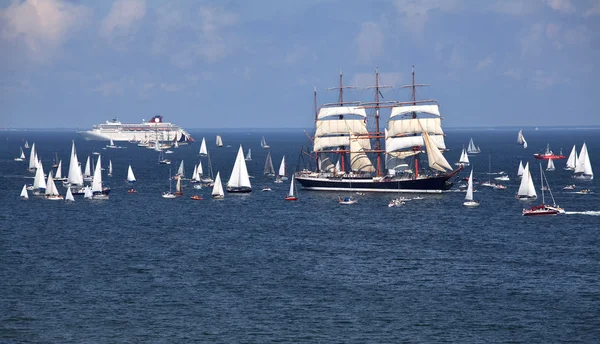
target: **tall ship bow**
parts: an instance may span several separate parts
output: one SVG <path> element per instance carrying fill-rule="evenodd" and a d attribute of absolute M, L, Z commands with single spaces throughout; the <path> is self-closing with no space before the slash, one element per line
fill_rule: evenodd
<path fill-rule="evenodd" d="M 439 193 L 452 187 L 451 178 L 463 168 L 461 167 L 454 171 L 442 154 L 446 149 L 438 104 L 433 100 L 416 100 L 416 88 L 424 84 L 415 84 L 413 67 L 412 85 L 402 87 L 412 89 L 412 101 L 380 101 L 381 89 L 391 87 L 379 85 L 379 72 L 375 72 L 375 86 L 369 87 L 375 91 L 375 102 L 348 102 L 343 100 L 343 90 L 353 87 L 343 85 L 341 72 L 338 103 L 325 104 L 317 109 L 315 92 L 315 118 L 316 128 L 312 143 L 312 151 L 307 153 L 314 168 L 306 168 L 295 174 L 296 181 L 305 189 L 327 191 L 402 192 Z M 390 110 L 387 125 L 383 131 L 379 128 L 382 110 Z"/>

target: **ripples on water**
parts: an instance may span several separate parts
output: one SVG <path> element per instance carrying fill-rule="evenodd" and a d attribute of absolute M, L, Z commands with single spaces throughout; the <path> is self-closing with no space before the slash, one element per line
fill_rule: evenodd
<path fill-rule="evenodd" d="M 283 153 L 293 168 L 305 139 L 302 132 L 278 133 L 222 133 L 228 148 L 210 147 L 216 133 L 192 133 L 197 139 L 206 134 L 214 166 L 227 181 L 239 143 L 253 150 L 253 161 L 248 164 L 255 190 L 251 195 L 226 195 L 225 201 L 211 201 L 208 189 L 186 191 L 186 198 L 163 200 L 159 194 L 168 189 L 169 167 L 157 165 L 155 152 L 135 147 L 118 150 L 100 150 L 102 143 L 81 141 L 72 133 L 7 133 L 0 154 L 1 181 L 0 190 L 0 342 L 82 343 L 129 342 L 308 342 L 398 343 L 403 342 L 596 342 L 600 336 L 600 204 L 595 180 L 584 185 L 597 193 L 583 196 L 559 190 L 572 182 L 562 160 L 547 176 L 558 203 L 569 211 L 564 217 L 524 218 L 520 210 L 528 204 L 513 199 L 518 183 L 515 175 L 520 158 L 531 161 L 534 177 L 539 169 L 530 155 L 550 142 L 553 149 L 568 153 L 573 144 L 587 142 L 594 170 L 600 171 L 600 142 L 596 131 L 530 133 L 527 137 L 531 150 L 515 145 L 516 131 L 448 132 L 448 159 L 453 162 L 471 135 L 484 152 L 471 158 L 477 179 L 487 180 L 488 153 L 492 153 L 492 170 L 506 170 L 511 178 L 507 190 L 479 189 L 475 196 L 483 202 L 478 209 L 466 209 L 462 206 L 463 192 L 429 195 L 398 208 L 386 207 L 391 195 L 363 195 L 356 206 L 341 206 L 336 203 L 338 194 L 302 191 L 298 202 L 282 201 L 289 184 L 276 184 L 261 175 L 266 153 L 259 145 L 261 135 L 267 136 L 277 168 Z M 27 175 L 24 163 L 12 162 L 22 136 L 36 144 L 47 169 L 55 151 L 66 161 L 74 137 L 81 161 L 94 149 L 102 152 L 105 164 L 111 158 L 115 169 L 110 201 L 85 201 L 78 196 L 74 204 L 34 199 L 19 202 L 18 195 Z M 200 145 L 196 144 L 178 149 L 171 159 L 184 159 L 190 174 Z M 136 172 L 138 195 L 129 195 L 124 181 L 129 161 Z M 196 193 L 206 196 L 204 201 L 192 201 L 187 197 Z M 263 185 L 272 186 L 273 192 L 259 192 Z"/>

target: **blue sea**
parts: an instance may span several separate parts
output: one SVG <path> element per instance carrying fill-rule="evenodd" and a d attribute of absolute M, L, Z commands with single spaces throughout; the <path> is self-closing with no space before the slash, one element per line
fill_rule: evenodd
<path fill-rule="evenodd" d="M 571 180 L 571 172 L 563 170 L 566 160 L 555 161 L 556 171 L 545 173 L 557 203 L 568 211 L 563 216 L 523 218 L 521 210 L 542 201 L 523 202 L 514 198 L 520 180 L 516 175 L 519 161 L 530 162 L 535 185 L 539 186 L 539 165 L 532 155 L 549 147 L 568 155 L 574 143 L 578 151 L 586 141 L 594 172 L 600 173 L 600 129 L 544 129 L 523 131 L 530 147 L 526 149 L 516 144 L 518 130 L 446 129 L 447 159 L 454 164 L 471 137 L 483 152 L 470 158 L 476 179 L 487 180 L 490 160 L 492 172 L 506 171 L 510 178 L 505 191 L 476 186 L 475 198 L 482 202 L 478 208 L 469 209 L 462 206 L 464 193 L 456 190 L 411 201 L 398 209 L 386 206 L 394 194 L 355 195 L 358 205 L 339 205 L 336 200 L 345 193 L 300 190 L 298 202 L 283 201 L 290 183 L 276 184 L 262 173 L 267 151 L 259 146 L 261 136 L 267 137 L 276 170 L 285 154 L 289 173 L 309 161 L 300 152 L 309 142 L 302 130 L 244 130 L 220 132 L 227 147 L 215 148 L 216 131 L 191 131 L 197 142 L 174 150 L 172 166 L 157 164 L 157 152 L 122 142 L 126 149 L 102 149 L 106 142 L 84 141 L 73 131 L 0 131 L 0 343 L 443 343 L 599 343 L 600 334 L 600 191 L 597 180 L 585 182 Z M 74 203 L 33 197 L 24 201 L 18 199 L 22 186 L 33 181 L 26 162 L 14 162 L 23 139 L 35 145 L 47 173 L 56 154 L 63 160 L 63 175 L 67 172 L 72 139 L 82 162 L 95 150 L 101 153 L 104 166 L 112 159 L 115 174 L 103 177 L 112 189 L 109 200 L 88 201 L 77 195 Z M 253 154 L 248 166 L 254 191 L 250 194 L 226 194 L 225 200 L 211 200 L 210 189 L 184 189 L 184 197 L 163 200 L 161 193 L 169 190 L 169 177 L 184 159 L 187 177 L 191 175 L 202 137 L 207 139 L 215 175 L 218 170 L 226 184 L 240 144 Z M 137 178 L 137 194 L 128 194 L 125 179 L 130 162 Z M 584 195 L 561 189 L 572 183 L 595 193 Z M 205 197 L 201 202 L 189 199 L 195 193 Z M 261 192 L 262 186 L 271 186 L 273 192 Z M 469 167 L 460 173 L 461 179 L 469 174 Z"/>

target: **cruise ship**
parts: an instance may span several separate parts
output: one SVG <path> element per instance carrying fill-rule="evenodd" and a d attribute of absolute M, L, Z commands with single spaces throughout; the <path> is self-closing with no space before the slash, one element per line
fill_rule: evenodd
<path fill-rule="evenodd" d="M 193 142 L 194 140 L 187 131 L 172 123 L 164 122 L 162 116 L 154 116 L 151 120 L 147 122 L 143 120 L 141 124 L 123 124 L 116 118 L 103 124 L 94 125 L 92 130 L 77 132 L 87 140 L 118 141 L 128 141 L 132 142 L 137 141 L 177 141 L 181 144 Z"/>

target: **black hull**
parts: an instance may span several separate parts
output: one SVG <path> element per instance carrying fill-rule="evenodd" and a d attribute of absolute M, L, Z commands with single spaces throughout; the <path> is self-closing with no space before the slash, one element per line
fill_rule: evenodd
<path fill-rule="evenodd" d="M 296 174 L 296 179 L 304 189 L 322 191 L 347 191 L 370 192 L 402 192 L 425 193 L 440 193 L 451 188 L 454 184 L 449 180 L 463 168 L 460 168 L 448 174 L 417 179 L 389 178 L 384 178 L 380 180 L 374 180 L 371 178 L 340 178 L 332 177 L 312 176 L 301 173 Z"/>
<path fill-rule="evenodd" d="M 248 193 L 252 192 L 252 189 L 247 187 L 243 187 L 231 188 L 227 187 L 226 191 L 229 193 Z"/>

